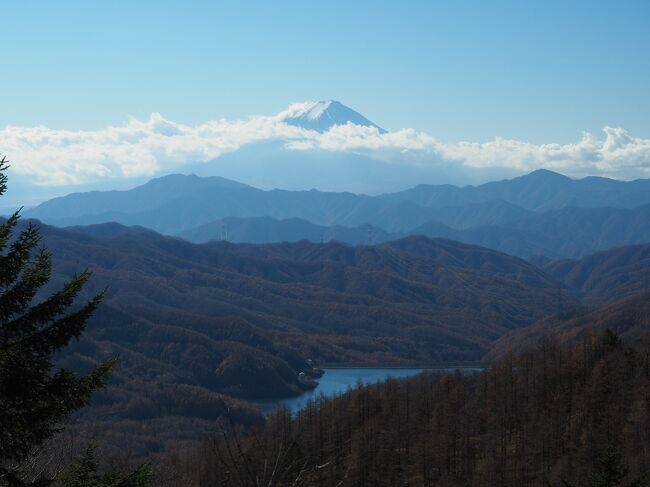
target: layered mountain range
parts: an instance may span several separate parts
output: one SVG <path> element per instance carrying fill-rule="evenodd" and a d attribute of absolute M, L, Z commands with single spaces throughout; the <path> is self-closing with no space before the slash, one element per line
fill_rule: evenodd
<path fill-rule="evenodd" d="M 65 229 L 41 225 L 44 242 L 54 257 L 54 275 L 46 292 L 56 291 L 71 274 L 85 268 L 94 272 L 85 297 L 108 286 L 106 299 L 91 321 L 81 340 L 69 347 L 58 357 L 58 364 L 81 372 L 113 355 L 120 358 L 110 387 L 96 396 L 93 407 L 85 411 L 78 424 L 82 438 L 100 432 L 114 446 L 123 445 L 126 437 L 136 453 L 143 456 L 164 447 L 164 441 L 180 438 L 196 439 L 215 428 L 214 419 L 228 412 L 233 421 L 249 425 L 262 419 L 251 405 L 240 401 L 297 395 L 307 387 L 300 379 L 300 372 L 315 375 L 310 362 L 377 365 L 479 360 L 495 340 L 509 331 L 530 324 L 550 313 L 571 311 L 579 301 L 564 284 L 527 261 L 488 249 L 445 240 L 413 237 L 373 246 L 353 246 L 336 242 L 321 243 L 237 244 L 223 241 L 196 244 L 145 229 L 112 223 Z M 91 423 L 92 434 L 85 429 Z"/>
<path fill-rule="evenodd" d="M 538 197 L 522 205 L 534 179 L 555 180 L 558 176 L 542 172 L 515 180 L 477 188 L 421 187 L 406 192 L 375 197 L 343 193 L 264 191 L 224 179 L 175 176 L 159 179 L 130 191 L 78 194 L 51 201 L 30 212 L 48 221 L 78 225 L 62 228 L 41 224 L 45 244 L 54 256 L 54 276 L 47 291 L 58 289 L 71 274 L 87 267 L 94 275 L 85 297 L 108 285 L 108 295 L 81 341 L 61 353 L 58 364 L 82 371 L 114 354 L 121 358 L 112 383 L 80 420 L 79 433 L 84 437 L 89 419 L 95 432 L 117 437 L 107 443 L 120 446 L 126 438 L 142 456 L 164 447 L 164 441 L 178 441 L 178 432 L 160 436 L 158 432 L 181 429 L 189 441 L 214 429 L 214 419 L 228 412 L 236 423 L 251 424 L 260 420 L 259 411 L 244 401 L 297 394 L 307 388 L 298 373 L 314 374 L 311 364 L 414 364 L 481 360 L 533 344 L 548 331 L 579 338 L 600 313 L 618 319 L 630 310 L 629 336 L 637 336 L 643 331 L 635 317 L 643 314 L 633 297 L 647 289 L 650 270 L 650 244 L 619 247 L 580 258 L 553 259 L 540 256 L 526 260 L 496 250 L 457 241 L 466 235 L 502 236 L 494 241 L 524 255 L 540 254 L 539 249 L 571 249 L 563 255 L 579 256 L 590 248 L 645 237 L 648 192 L 642 191 L 646 182 L 568 181 L 565 191 L 552 185 Z M 127 226 L 117 222 L 85 224 L 105 219 L 150 226 Z M 596 208 L 595 190 L 609 207 Z M 608 228 L 613 240 L 593 239 Z M 315 224 L 293 215 L 306 216 L 325 224 Z M 178 237 L 153 231 L 161 226 Z M 448 239 L 426 237 L 434 230 Z M 494 200 L 495 186 L 505 199 Z M 222 217 L 237 210 L 242 217 Z M 343 225 L 357 218 L 358 226 Z"/>
<path fill-rule="evenodd" d="M 58 356 L 59 364 L 82 371 L 114 354 L 121 359 L 112 384 L 86 413 L 98 430 L 130 438 L 143 455 L 152 450 L 151 438 L 180 424 L 188 439 L 201 437 L 227 410 L 235 422 L 249 425 L 261 420 L 259 412 L 246 401 L 299 394 L 308 387 L 299 373 L 317 376 L 312 364 L 410 365 L 488 360 L 531 345 L 550 332 L 575 342 L 596 327 L 614 326 L 627 338 L 645 334 L 650 266 L 650 180 L 620 181 L 592 177 L 576 180 L 544 169 L 521 177 L 474 186 L 420 185 L 408 190 L 377 195 L 321 191 L 264 190 L 219 176 L 168 175 L 129 190 L 78 193 L 50 200 L 25 212 L 23 216 L 40 220 L 45 243 L 54 256 L 54 275 L 48 291 L 56 290 L 73 273 L 86 268 L 94 272 L 86 297 L 108 285 L 108 294 L 81 341 Z M 335 105 L 296 115 L 294 124 L 322 123 Z M 315 124 L 310 130 L 328 130 Z"/>
<path fill-rule="evenodd" d="M 592 177 L 575 180 L 543 169 L 514 179 L 467 187 L 421 185 L 405 191 L 374 196 L 360 194 L 313 191 L 263 190 L 223 178 L 174 175 L 156 179 L 130 190 L 80 193 L 50 200 L 24 214 L 58 226 L 83 225 L 112 222 L 146 227 L 164 234 L 178 236 L 197 243 L 215 240 L 249 243 L 265 243 L 307 240 L 314 242 L 338 241 L 354 244 L 376 244 L 412 235 L 445 238 L 483 246 L 525 258 L 541 255 L 551 258 L 578 258 L 600 250 L 650 241 L 650 226 L 645 224 L 650 219 L 650 180 L 622 181 Z"/>
<path fill-rule="evenodd" d="M 602 328 L 617 321 L 617 330 L 636 337 L 649 326 L 637 296 L 647 290 L 650 267 L 650 244 L 618 248 L 576 260 L 562 260 L 535 264 L 494 250 L 452 241 L 415 236 L 382 244 L 353 246 L 336 242 L 317 243 L 239 244 L 223 241 L 196 244 L 145 229 L 111 223 L 64 229 L 41 225 L 44 242 L 54 257 L 54 276 L 46 292 L 59 288 L 71 274 L 86 267 L 94 273 L 85 297 L 108 285 L 108 295 L 80 341 L 67 348 L 58 358 L 59 364 L 81 372 L 113 355 L 120 359 L 110 387 L 99 395 L 75 427 L 86 436 L 88 421 L 114 445 L 122 445 L 126 437 L 139 455 L 146 455 L 179 438 L 196 439 L 214 429 L 214 419 L 228 412 L 234 421 L 248 425 L 260 420 L 259 412 L 244 400 L 294 395 L 306 389 L 298 373 L 313 374 L 312 364 L 409 365 L 477 360 L 534 344 L 547 330 L 561 332 L 567 337 L 581 337 L 598 316 L 613 316 L 612 320 L 595 320 Z M 628 326 L 618 323 L 620 316 L 630 316 Z"/>
<path fill-rule="evenodd" d="M 512 330 L 522 328 L 548 315 L 570 312 L 583 304 L 611 302 L 643 291 L 648 285 L 650 245 L 623 247 L 577 260 L 552 261 L 540 267 L 522 259 L 485 248 L 442 239 L 414 236 L 378 245 L 352 246 L 335 242 L 324 243 L 234 244 L 226 241 L 195 244 L 138 227 L 126 227 L 113 223 L 66 229 L 42 226 L 46 244 L 55 257 L 55 277 L 50 284 L 53 290 L 78 269 L 88 268 L 95 274 L 88 295 L 108 285 L 109 291 L 105 304 L 91 328 L 89 337 L 105 342 L 99 349 L 118 346 L 132 354 L 181 370 L 185 380 L 221 393 L 239 397 L 266 397 L 300 392 L 296 372 L 309 372 L 308 358 L 323 363 L 421 363 L 480 359 L 495 340 Z M 260 374 L 268 374 L 263 387 L 259 385 Z"/>

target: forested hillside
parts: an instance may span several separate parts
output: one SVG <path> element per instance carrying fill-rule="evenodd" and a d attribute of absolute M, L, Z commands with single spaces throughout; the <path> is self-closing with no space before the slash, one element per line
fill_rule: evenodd
<path fill-rule="evenodd" d="M 628 342 L 634 342 L 646 335 L 650 334 L 650 293 L 645 292 L 624 299 L 615 303 L 598 305 L 585 305 L 572 312 L 550 316 L 522 329 L 510 332 L 499 339 L 493 346 L 485 358 L 487 361 L 535 346 L 538 342 L 546 337 L 552 337 L 559 343 L 566 345 L 575 345 L 595 333 L 602 333 L 608 329 L 615 332 Z"/>
<path fill-rule="evenodd" d="M 523 328 L 522 337 L 528 336 L 525 327 L 534 323 L 565 323 L 568 328 L 601 323 L 589 315 L 587 320 L 568 324 L 567 318 L 580 316 L 582 305 L 576 296 L 592 299 L 586 282 L 600 282 L 612 298 L 629 295 L 642 286 L 644 260 L 638 258 L 646 247 L 625 248 L 583 259 L 545 264 L 554 277 L 529 262 L 484 248 L 444 240 L 413 237 L 372 246 L 351 246 L 333 242 L 254 245 L 219 242 L 198 245 L 140 228 L 108 224 L 66 230 L 43 226 L 44 241 L 55 257 L 52 287 L 78 268 L 89 268 L 94 274 L 87 293 L 109 286 L 105 304 L 99 308 L 82 340 L 59 355 L 59 364 L 81 372 L 117 353 L 121 358 L 109 388 L 97 396 L 93 407 L 80 415 L 69 429 L 86 440 L 101 435 L 104 454 L 113 459 L 143 458 L 153 453 L 161 454 L 180 440 L 192 444 L 218 427 L 216 421 L 229 411 L 232 422 L 249 426 L 263 421 L 258 411 L 244 400 L 296 395 L 308 387 L 299 380 L 298 373 L 315 374 L 310 363 L 410 364 L 480 359 L 501 336 Z M 637 262 L 631 274 L 626 262 Z M 531 335 L 543 326 L 533 325 Z M 599 277 L 585 278 L 585 271 Z M 625 329 L 616 328 L 627 339 Z"/>
<path fill-rule="evenodd" d="M 355 227 L 315 225 L 305 220 L 294 218 L 279 220 L 269 217 L 253 217 L 249 218 L 226 218 L 214 221 L 179 233 L 178 236 L 191 242 L 202 243 L 214 240 L 225 240 L 235 243 L 262 243 L 295 242 L 303 240 L 319 243 L 334 241 L 356 245 L 375 244 L 398 239 L 405 236 L 401 234 L 389 233 L 378 227 L 370 225 L 364 225 Z"/>
<path fill-rule="evenodd" d="M 550 262 L 542 266 L 543 270 L 550 275 L 562 281 L 587 303 L 596 304 L 614 301 L 636 293 L 650 290 L 650 244 L 641 245 L 626 246 L 596 253 L 578 260 L 561 260 Z"/>
<path fill-rule="evenodd" d="M 547 338 L 534 349 L 515 356 L 509 355 L 482 373 L 436 375 L 427 373 L 405 380 L 392 380 L 376 385 L 360 386 L 336 398 L 322 398 L 312 403 L 294 417 L 282 409 L 268 418 L 265 424 L 244 435 L 225 422 L 225 434 L 212 437 L 202 448 L 178 458 L 161 471 L 163 485 L 294 486 L 393 486 L 397 485 L 450 486 L 638 486 L 647 485 L 650 466 L 650 411 L 647 404 L 650 391 L 650 336 L 626 345 L 612 332 L 587 337 L 574 347 L 564 348 Z"/>
<path fill-rule="evenodd" d="M 107 304 L 132 316 L 174 330 L 191 330 L 221 341 L 232 320 L 240 324 L 231 340 L 266 350 L 284 360 L 274 344 L 294 350 L 299 356 L 323 362 L 364 362 L 368 363 L 423 362 L 480 358 L 491 342 L 508 330 L 529 324 L 551 312 L 574 307 L 577 301 L 556 281 L 525 261 L 479 247 L 415 237 L 376 246 L 350 246 L 336 243 L 316 244 L 306 242 L 270 245 L 238 245 L 222 242 L 199 245 L 137 229 L 113 236 L 95 237 L 48 227 L 43 230 L 46 243 L 56 256 L 54 269 L 60 272 L 86 266 L 95 273 L 94 283 L 108 286 Z M 143 340 L 134 340 L 140 347 Z"/>
<path fill-rule="evenodd" d="M 531 323 L 553 311 L 575 308 L 577 302 L 558 282 L 530 263 L 488 249 L 421 237 L 401 240 L 378 246 L 350 246 L 337 243 L 315 244 L 237 245 L 225 242 L 197 245 L 142 229 L 109 224 L 74 230 L 42 226 L 44 242 L 55 258 L 51 290 L 75 270 L 87 268 L 94 273 L 86 291 L 90 294 L 108 286 L 105 303 L 98 309 L 82 339 L 59 355 L 57 363 L 81 372 L 115 354 L 121 357 L 109 388 L 96 396 L 93 408 L 86 410 L 70 428 L 81 438 L 101 437 L 109 458 L 142 458 L 165 449 L 169 443 L 181 439 L 195 441 L 216 427 L 214 421 L 229 409 L 234 422 L 249 425 L 262 419 L 253 407 L 236 399 L 261 399 L 297 395 L 308 387 L 299 380 L 299 372 L 314 375 L 308 359 L 323 363 L 408 364 L 480 359 L 494 340 L 509 330 Z"/>

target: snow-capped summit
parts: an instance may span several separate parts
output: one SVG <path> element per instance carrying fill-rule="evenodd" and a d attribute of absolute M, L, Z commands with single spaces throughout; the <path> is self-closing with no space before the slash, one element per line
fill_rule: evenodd
<path fill-rule="evenodd" d="M 338 125 L 344 125 L 349 122 L 357 125 L 374 127 L 378 129 L 380 133 L 385 133 L 386 131 L 355 111 L 335 100 L 329 100 L 325 101 L 312 101 L 294 104 L 281 114 L 281 120 L 288 124 L 320 132 L 324 132 L 333 126 Z"/>

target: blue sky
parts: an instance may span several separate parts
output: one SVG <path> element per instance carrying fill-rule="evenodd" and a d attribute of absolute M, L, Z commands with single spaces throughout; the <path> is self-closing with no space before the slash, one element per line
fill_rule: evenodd
<path fill-rule="evenodd" d="M 294 101 L 337 98 L 388 129 L 412 127 L 446 141 L 485 140 L 500 136 L 537 143 L 575 141 L 583 130 L 597 133 L 606 125 L 623 128 L 638 137 L 650 137 L 650 28 L 650 1 L 565 1 L 385 2 L 373 1 L 335 2 L 190 2 L 143 1 L 79 2 L 4 2 L 0 8 L 2 35 L 0 54 L 3 69 L 0 94 L 0 127 L 45 125 L 55 129 L 88 130 L 125 123 L 129 114 L 143 120 L 155 111 L 176 122 L 194 124 L 217 118 L 238 119 L 252 114 L 275 114 Z"/>
<path fill-rule="evenodd" d="M 599 176 L 622 179 L 650 178 L 650 1 L 489 0 L 463 1 L 237 1 L 57 1 L 0 2 L 2 77 L 0 83 L 0 152 L 11 159 L 10 188 L 3 205 L 30 204 L 67 192 L 132 186 L 171 172 L 219 175 L 262 187 L 374 191 L 397 190 L 418 183 L 474 184 L 544 168 L 574 177 Z M 390 132 L 381 134 L 360 126 L 339 125 L 324 133 L 296 129 L 285 122 L 287 114 L 310 108 L 306 101 L 338 99 Z M 359 187 L 368 171 L 357 180 L 342 176 L 327 187 L 319 175 L 332 173 L 332 161 L 344 168 L 361 158 L 385 178 L 377 187 Z M 298 175 L 279 169 L 286 160 L 302 161 Z"/>

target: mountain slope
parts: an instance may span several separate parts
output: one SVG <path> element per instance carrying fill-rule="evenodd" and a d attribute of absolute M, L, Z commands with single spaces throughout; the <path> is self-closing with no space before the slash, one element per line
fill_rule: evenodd
<path fill-rule="evenodd" d="M 504 218 L 504 223 L 491 226 L 478 226 L 457 230 L 444 225 L 435 220 L 419 226 L 408 233 L 447 238 L 479 245 L 523 257 L 542 255 L 553 258 L 579 258 L 601 250 L 605 250 L 618 246 L 650 242 L 650 228 L 647 224 L 650 219 L 650 204 L 632 209 L 610 208 L 579 208 L 571 207 L 539 213 L 529 212 L 525 218 L 517 219 L 517 211 L 511 213 L 513 219 Z M 476 206 L 486 212 L 485 219 L 490 219 L 489 210 L 478 204 L 467 207 L 467 213 L 471 215 Z M 476 221 L 480 221 L 481 214 L 475 210 Z M 497 213 L 492 219 L 497 220 L 501 217 Z"/>
<path fill-rule="evenodd" d="M 522 354 L 512 355 L 480 372 L 469 374 L 422 373 L 412 377 L 356 387 L 337 396 L 315 398 L 298 414 L 278 410 L 253 434 L 232 434 L 213 439 L 176 470 L 186 472 L 185 485 L 253 485 L 258 478 L 265 484 L 275 481 L 268 467 L 277 457 L 289 483 L 297 478 L 310 486 L 336 485 L 386 487 L 402 486 L 471 487 L 572 486 L 645 486 L 650 462 L 650 415 L 648 411 L 650 339 L 625 343 L 606 333 L 570 347 L 561 347 L 547 341 Z M 237 472 L 234 482 L 222 472 Z M 284 448 L 289 437 L 294 448 Z M 252 480 L 238 483 L 239 478 Z"/>
<path fill-rule="evenodd" d="M 545 272 L 563 282 L 568 287 L 574 290 L 585 302 L 594 304 L 614 301 L 638 293 L 646 291 L 650 288 L 650 244 L 643 244 L 616 248 L 596 253 L 578 260 L 561 260 L 552 262 L 543 267 Z"/>
<path fill-rule="evenodd" d="M 120 364 L 110 388 L 98 396 L 88 418 L 105 417 L 93 427 L 120 437 L 115 444 L 129 438 L 143 452 L 159 441 L 160 430 L 173 439 L 173 429 L 181 427 L 188 440 L 214 430 L 214 420 L 228 408 L 235 421 L 250 424 L 258 419 L 254 410 L 231 397 L 254 398 L 294 394 L 303 388 L 297 373 L 311 370 L 308 357 L 320 362 L 383 364 L 475 359 L 482 356 L 502 335 L 538 321 L 552 312 L 567 316 L 579 303 L 542 270 L 522 260 L 492 250 L 451 241 L 412 237 L 373 246 L 354 247 L 337 243 L 317 244 L 305 242 L 268 245 L 236 244 L 221 242 L 197 245 L 142 229 L 109 224 L 65 230 L 42 226 L 46 244 L 55 257 L 52 290 L 79 268 L 89 268 L 94 274 L 87 291 L 88 295 L 108 285 L 107 301 L 92 320 L 83 339 L 61 354 L 59 363 L 82 371 L 111 355 L 120 354 Z M 611 269 L 621 264 L 620 274 L 625 274 L 626 260 L 609 259 Z"/>
<path fill-rule="evenodd" d="M 200 245 L 137 230 L 100 238 L 45 226 L 47 245 L 56 257 L 55 266 L 58 276 L 86 267 L 94 272 L 93 284 L 98 287 L 109 286 L 107 304 L 142 319 L 169 326 L 194 328 L 194 323 L 203 323 L 200 333 L 206 333 L 213 322 L 215 334 L 223 322 L 237 316 L 257 336 L 257 330 L 268 330 L 276 347 L 298 350 L 303 358 L 311 357 L 328 362 L 383 362 L 411 360 L 425 362 L 476 357 L 490 342 L 506 331 L 532 322 L 557 306 L 557 283 L 526 261 L 482 248 L 441 240 L 412 238 L 370 247 L 353 247 L 337 243 L 317 244 L 302 242 L 292 244 L 250 245 L 216 242 Z M 563 294 L 559 303 L 562 308 L 574 306 L 575 300 Z"/>
<path fill-rule="evenodd" d="M 305 386 L 299 379 L 299 372 L 313 373 L 307 359 L 322 363 L 404 364 L 481 358 L 492 342 L 508 330 L 528 324 L 554 310 L 576 307 L 575 299 L 558 289 L 558 283 L 525 261 L 482 248 L 447 241 L 413 237 L 380 245 L 354 247 L 337 243 L 317 244 L 305 242 L 263 245 L 216 242 L 198 245 L 143 229 L 110 224 L 66 229 L 42 226 L 45 243 L 54 256 L 54 275 L 48 291 L 58 289 L 72 273 L 86 267 L 93 272 L 85 297 L 108 286 L 105 304 L 96 312 L 83 338 L 60 355 L 57 363 L 81 372 L 112 355 L 119 355 L 120 362 L 110 387 L 96 397 L 93 407 L 72 426 L 78 436 L 90 441 L 99 430 L 112 445 L 130 444 L 135 455 L 143 455 L 180 436 L 190 441 L 215 430 L 215 419 L 228 412 L 236 423 L 251 424 L 259 419 L 254 409 L 232 398 L 266 398 L 298 394 Z"/>
<path fill-rule="evenodd" d="M 504 357 L 507 353 L 517 353 L 536 346 L 541 340 L 551 337 L 556 341 L 564 345 L 574 345 L 591 336 L 602 334 L 605 330 L 610 329 L 627 341 L 632 343 L 650 334 L 650 294 L 642 293 L 611 304 L 582 309 L 575 313 L 562 318 L 554 317 L 548 317 L 537 322 L 530 326 L 510 332 L 499 339 L 494 345 L 485 358 L 490 361 Z"/>
<path fill-rule="evenodd" d="M 75 193 L 49 200 L 32 209 L 25 212 L 26 216 L 40 219 L 44 221 L 61 219 L 66 220 L 71 220 L 87 215 L 98 215 L 110 212 L 115 214 L 140 212 L 154 210 L 169 202 L 192 195 L 205 190 L 215 192 L 251 188 L 247 185 L 219 177 L 207 177 L 203 178 L 193 175 L 172 174 L 167 176 L 153 179 L 146 183 L 131 190 L 115 191 L 94 191 L 82 193 Z M 101 223 L 104 221 L 96 221 L 92 223 Z"/>
<path fill-rule="evenodd" d="M 481 203 L 472 203 L 460 206 L 447 206 L 439 208 L 431 208 L 430 213 L 432 219 L 447 226 L 457 230 L 463 230 L 486 226 L 505 226 L 511 223 L 534 217 L 535 213 L 513 204 L 502 200 L 492 200 Z"/>
<path fill-rule="evenodd" d="M 314 242 L 322 242 L 337 241 L 355 245 L 380 243 L 402 237 L 404 235 L 390 234 L 377 227 L 365 226 L 351 228 L 340 226 L 319 226 L 298 218 L 279 220 L 269 217 L 254 217 L 250 218 L 225 218 L 179 233 L 178 236 L 194 243 L 201 243 L 213 240 L 225 240 L 235 243 L 258 243 L 295 242 L 303 240 Z"/>

